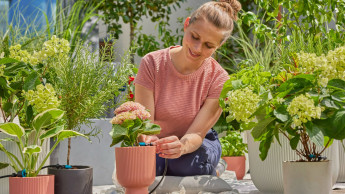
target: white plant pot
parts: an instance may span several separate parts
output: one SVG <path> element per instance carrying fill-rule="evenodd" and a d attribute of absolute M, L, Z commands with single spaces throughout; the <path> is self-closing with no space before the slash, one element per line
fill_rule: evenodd
<path fill-rule="evenodd" d="M 20 152 L 17 146 L 12 142 L 2 142 L 2 143 L 7 150 L 12 153 L 21 161 Z M 38 159 L 37 164 L 40 164 L 43 160 L 46 155 L 49 151 L 50 149 L 50 143 L 49 139 L 47 139 L 42 146 L 42 151 Z M 9 179 L 7 178 L 2 178 L 4 179 L 0 179 L 0 193 L 3 194 L 9 193 Z M 14 173 L 13 167 L 9 166 L 7 168 L 0 170 L 0 176 L 9 175 L 13 173 Z M 6 155 L 2 152 L 0 152 L 0 154 L 1 162 L 10 163 L 10 162 Z M 0 132 L 0 139 L 12 137 Z M 20 125 L 18 117 L 16 117 L 13 122 Z M 46 174 L 47 170 L 48 169 L 45 169 L 40 172 L 40 174 Z M 0 109 L 0 123 L 3 123 L 1 111 Z M 49 163 L 49 159 L 48 159 L 45 164 L 46 165 L 50 164 Z M 34 139 L 34 137 L 33 137 L 29 139 L 29 141 Z M 36 168 L 40 167 L 36 164 Z"/>
<path fill-rule="evenodd" d="M 332 191 L 332 161 L 312 162 L 294 162 L 288 161 L 283 163 L 283 174 L 284 190 L 284 194 L 330 194 Z"/>
<path fill-rule="evenodd" d="M 259 191 L 265 193 L 284 193 L 283 185 L 282 164 L 283 161 L 292 161 L 300 159 L 296 153 L 296 152 L 292 150 L 286 137 L 280 134 L 279 136 L 281 144 L 281 146 L 276 142 L 272 143 L 266 159 L 262 161 L 259 156 L 260 153 L 259 148 L 259 142 L 255 142 L 249 131 L 247 131 L 248 144 L 249 164 L 251 178 L 254 184 Z M 332 166 L 332 186 L 336 182 L 339 172 L 339 154 L 338 143 L 339 142 L 335 141 L 329 148 L 328 147 L 322 155 L 327 157 L 327 159 L 331 160 Z M 301 148 L 301 145 L 299 144 L 298 148 Z"/>
<path fill-rule="evenodd" d="M 339 174 L 337 181 L 338 182 L 345 182 L 345 151 L 341 142 L 338 142 L 339 146 Z M 345 140 L 342 141 L 345 146 Z"/>

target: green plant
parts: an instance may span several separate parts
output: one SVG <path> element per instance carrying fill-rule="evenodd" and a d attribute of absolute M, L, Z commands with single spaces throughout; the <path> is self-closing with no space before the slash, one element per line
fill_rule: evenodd
<path fill-rule="evenodd" d="M 238 72 L 230 75 L 230 78 L 224 83 L 222 91 L 220 95 L 219 101 L 221 106 L 223 110 L 223 115 L 218 122 L 221 122 L 223 126 L 223 130 L 231 130 L 242 131 L 251 129 L 255 125 L 250 117 L 255 111 L 258 106 L 259 98 L 259 94 L 268 96 L 267 90 L 269 89 L 268 84 L 272 76 L 270 72 L 264 70 L 264 68 L 258 64 L 254 66 L 250 66 L 242 69 Z M 217 123 L 216 126 L 217 129 Z"/>
<path fill-rule="evenodd" d="M 84 46 L 83 42 L 79 42 L 76 46 L 73 58 L 67 56 L 66 61 L 57 61 L 52 65 L 50 67 L 50 74 L 52 82 L 55 87 L 60 99 L 61 103 L 60 108 L 66 112 L 67 129 L 81 132 L 88 136 L 96 136 L 99 132 L 99 130 L 91 126 L 91 122 L 90 119 L 101 117 L 111 107 L 115 107 L 114 98 L 120 93 L 120 89 L 127 83 L 129 75 L 133 75 L 133 66 L 129 61 L 129 52 L 125 53 L 120 64 L 114 64 L 108 61 L 114 61 L 113 45 L 109 50 L 111 50 L 110 56 L 103 54 L 100 59 L 98 55 L 98 51 L 92 52 L 86 47 Z M 81 124 L 89 125 L 92 131 L 87 133 L 81 130 Z M 71 147 L 71 139 L 68 140 L 67 164 L 69 164 Z"/>
<path fill-rule="evenodd" d="M 129 101 L 124 103 L 120 106 L 114 112 L 116 116 L 111 120 L 112 126 L 112 130 L 109 134 L 111 135 L 113 140 L 110 146 L 114 146 L 118 143 L 122 142 L 121 145 L 122 147 L 135 146 L 139 146 L 138 138 L 140 134 L 149 135 L 159 134 L 161 129 L 160 126 L 152 123 L 148 119 L 151 115 L 140 103 Z"/>
<path fill-rule="evenodd" d="M 158 43 L 153 36 L 149 35 L 149 36 L 135 33 L 136 29 L 140 31 L 137 25 L 139 21 L 141 21 L 144 16 L 150 18 L 152 22 L 158 22 L 159 35 L 162 36 L 162 39 L 167 41 L 176 40 L 173 36 L 167 28 L 169 21 L 169 16 L 171 13 L 171 6 L 176 9 L 175 5 L 180 7 L 180 3 L 186 0 L 170 0 L 166 1 L 150 0 L 144 0 L 138 1 L 134 0 L 126 1 L 123 0 L 119 1 L 105 0 L 102 4 L 99 10 L 103 12 L 104 17 L 104 21 L 108 26 L 108 32 L 112 33 L 117 39 L 122 32 L 121 27 L 123 26 L 119 23 L 120 19 L 125 23 L 130 25 L 130 44 L 131 48 L 134 44 L 134 40 L 137 36 L 139 43 L 145 43 L 140 45 L 140 49 L 138 51 L 138 55 L 143 55 L 150 51 L 157 48 Z M 144 51 L 142 47 L 146 48 Z M 151 41 L 144 41 L 149 40 Z"/>
<path fill-rule="evenodd" d="M 0 131 L 8 135 L 10 137 L 0 139 L 0 151 L 4 152 L 10 161 L 10 163 L 6 163 L 0 162 L 0 169 L 6 168 L 7 166 L 11 165 L 15 172 L 24 171 L 26 172 L 28 177 L 33 177 L 37 176 L 40 171 L 47 160 L 53 151 L 60 142 L 66 138 L 74 137 L 79 136 L 87 137 L 77 132 L 69 130 L 65 130 L 65 127 L 62 121 L 64 113 L 62 110 L 56 109 L 48 109 L 35 117 L 30 124 L 31 128 L 24 129 L 23 127 L 15 123 L 4 123 L 0 124 Z M 39 156 L 42 150 L 42 146 L 45 140 L 50 138 L 56 138 L 56 142 L 47 154 L 45 155 L 38 168 L 35 167 L 38 162 Z M 20 151 L 20 158 L 16 156 L 4 147 L 1 142 L 9 142 L 17 146 Z"/>
<path fill-rule="evenodd" d="M 260 106 L 252 116 L 256 116 L 258 123 L 253 129 L 252 134 L 256 141 L 260 141 L 260 157 L 263 161 L 266 157 L 271 144 L 276 139 L 279 143 L 279 132 L 289 139 L 291 148 L 300 156 L 301 160 L 314 161 L 318 161 L 325 149 L 331 145 L 334 139 L 341 140 L 345 139 L 345 129 L 343 124 L 345 121 L 345 90 L 344 71 L 345 47 L 340 47 L 324 55 L 318 56 L 313 53 L 305 53 L 303 52 L 295 54 L 294 63 L 283 70 L 272 79 L 272 87 L 268 90 L 269 98 L 261 98 Z M 321 150 L 317 149 L 317 146 L 322 146 Z M 301 143 L 301 148 L 297 148 L 299 143 Z"/>
<path fill-rule="evenodd" d="M 222 137 L 219 139 L 221 144 L 222 150 L 222 157 L 239 156 L 243 156 L 248 152 L 247 149 L 247 144 L 243 143 L 243 140 L 240 133 L 235 131 L 231 131 L 233 132 L 229 132 L 226 136 Z"/>

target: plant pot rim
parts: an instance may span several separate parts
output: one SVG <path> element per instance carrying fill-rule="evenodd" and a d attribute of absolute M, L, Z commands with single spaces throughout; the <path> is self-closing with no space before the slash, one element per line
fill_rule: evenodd
<path fill-rule="evenodd" d="M 34 177 L 8 177 L 12 179 L 15 179 L 26 178 L 24 179 L 28 178 L 33 179 L 37 178 L 35 179 L 46 177 L 56 176 L 51 174 L 47 174 L 45 175 L 38 175 Z"/>
<path fill-rule="evenodd" d="M 132 146 L 130 147 L 115 147 L 115 149 L 121 149 L 119 148 L 123 149 L 127 149 L 140 148 L 138 149 L 145 148 L 152 148 L 150 147 L 154 148 L 157 146 Z"/>
<path fill-rule="evenodd" d="M 70 165 L 72 166 L 72 169 L 61 168 L 49 167 L 47 168 L 54 170 L 70 170 L 68 171 L 75 170 L 85 170 L 92 169 L 92 167 L 90 166 L 76 165 Z M 77 169 L 73 168 L 73 167 L 77 167 Z"/>
<path fill-rule="evenodd" d="M 244 155 L 242 156 L 222 156 L 222 158 L 227 157 L 246 157 Z"/>
<path fill-rule="evenodd" d="M 329 162 L 332 160 L 323 160 L 321 161 L 283 161 L 283 163 L 320 163 L 325 162 Z"/>

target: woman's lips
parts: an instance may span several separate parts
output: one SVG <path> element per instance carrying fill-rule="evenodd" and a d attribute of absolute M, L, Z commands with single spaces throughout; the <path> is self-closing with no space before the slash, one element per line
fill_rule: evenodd
<path fill-rule="evenodd" d="M 189 48 L 189 52 L 192 57 L 199 57 L 201 55 L 193 53 Z"/>

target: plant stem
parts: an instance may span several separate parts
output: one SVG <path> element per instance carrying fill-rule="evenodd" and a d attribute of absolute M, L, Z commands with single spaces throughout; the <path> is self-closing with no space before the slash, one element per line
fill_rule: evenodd
<path fill-rule="evenodd" d="M 68 147 L 67 160 L 67 165 L 69 165 L 70 157 L 71 143 L 71 138 L 68 138 Z"/>
<path fill-rule="evenodd" d="M 56 142 L 52 148 L 51 148 L 49 153 L 47 154 L 45 158 L 42 162 L 38 169 L 37 170 L 34 175 L 34 177 L 38 175 L 39 172 L 42 168 L 51 154 L 59 143 L 60 143 L 60 141 L 56 141 Z"/>

